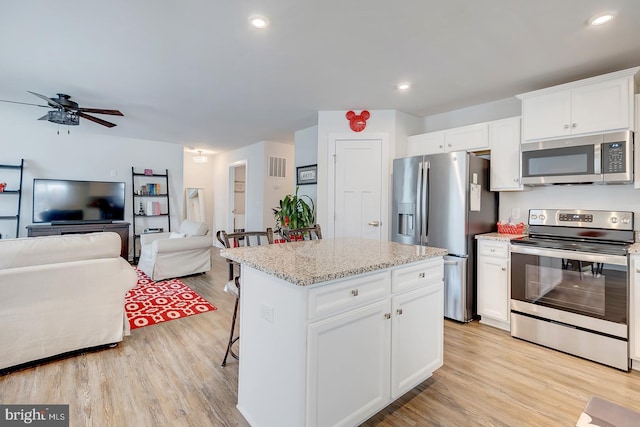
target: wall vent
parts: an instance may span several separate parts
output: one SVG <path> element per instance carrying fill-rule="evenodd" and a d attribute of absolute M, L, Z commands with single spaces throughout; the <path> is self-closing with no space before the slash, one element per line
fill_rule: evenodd
<path fill-rule="evenodd" d="M 286 158 L 278 157 L 274 157 L 270 156 L 269 161 L 268 176 L 271 177 L 286 178 Z"/>

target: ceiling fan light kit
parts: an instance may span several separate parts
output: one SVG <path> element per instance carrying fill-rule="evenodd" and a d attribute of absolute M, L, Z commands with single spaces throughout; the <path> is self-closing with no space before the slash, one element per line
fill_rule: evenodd
<path fill-rule="evenodd" d="M 56 110 L 50 111 L 43 117 L 50 122 L 59 124 L 64 125 L 75 126 L 79 125 L 79 117 L 71 112 L 66 111 L 62 110 Z"/>

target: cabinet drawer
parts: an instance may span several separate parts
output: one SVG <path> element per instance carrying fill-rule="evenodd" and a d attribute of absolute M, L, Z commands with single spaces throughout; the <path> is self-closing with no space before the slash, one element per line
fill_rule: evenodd
<path fill-rule="evenodd" d="M 378 273 L 346 280 L 343 282 L 337 282 L 311 289 L 308 296 L 308 302 L 309 320 L 330 313 L 335 313 L 357 307 L 384 297 L 388 296 L 390 292 L 390 284 L 391 280 L 389 271 Z"/>
<path fill-rule="evenodd" d="M 392 293 L 402 292 L 418 288 L 433 283 L 441 282 L 443 279 L 443 259 L 439 258 L 430 261 L 399 268 L 392 270 Z"/>
<path fill-rule="evenodd" d="M 505 258 L 509 258 L 509 243 L 503 242 L 478 241 L 478 249 L 479 255 L 484 256 L 489 256 Z"/>

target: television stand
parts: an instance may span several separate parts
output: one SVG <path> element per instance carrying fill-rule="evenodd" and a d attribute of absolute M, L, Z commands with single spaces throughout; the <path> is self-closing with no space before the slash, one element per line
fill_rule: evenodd
<path fill-rule="evenodd" d="M 89 221 L 75 220 L 65 220 L 63 221 L 52 221 L 51 224 L 53 226 L 77 225 L 85 225 L 106 224 L 110 224 L 114 222 L 111 220 L 93 220 Z"/>
<path fill-rule="evenodd" d="M 129 228 L 130 224 L 126 222 L 98 223 L 94 222 L 88 223 L 73 223 L 65 222 L 64 224 L 58 223 L 35 225 L 30 225 L 26 227 L 28 232 L 28 237 L 32 237 L 71 234 L 83 234 L 97 232 L 114 232 L 120 235 L 121 239 L 121 252 L 120 256 L 127 260 L 129 255 Z"/>

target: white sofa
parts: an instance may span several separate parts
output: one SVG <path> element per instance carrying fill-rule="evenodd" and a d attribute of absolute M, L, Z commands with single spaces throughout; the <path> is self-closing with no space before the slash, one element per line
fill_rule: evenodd
<path fill-rule="evenodd" d="M 124 309 L 126 292 L 137 284 L 137 276 L 134 268 L 120 256 L 121 239 L 118 234 L 111 232 L 37 237 L 0 240 L 0 369 L 11 367 L 65 353 L 122 341 L 124 335 L 129 335 L 129 326 Z"/>
<path fill-rule="evenodd" d="M 211 269 L 211 248 L 214 241 L 208 233 L 208 227 L 205 223 L 191 220 L 184 220 L 181 225 L 179 233 L 171 233 L 167 232 L 142 234 L 140 238 L 141 250 L 138 268 L 154 281 L 206 272 Z"/>

